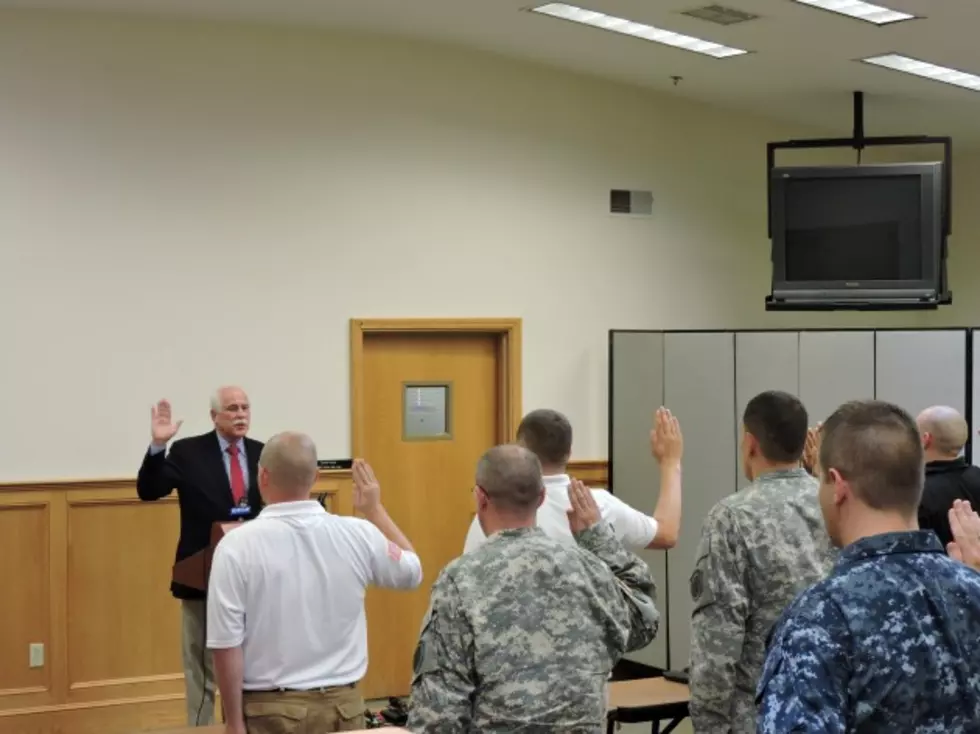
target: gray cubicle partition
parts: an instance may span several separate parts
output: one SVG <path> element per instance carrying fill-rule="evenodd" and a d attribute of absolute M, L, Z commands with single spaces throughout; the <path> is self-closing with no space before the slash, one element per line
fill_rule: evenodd
<path fill-rule="evenodd" d="M 610 360 L 610 383 L 619 385 L 621 389 L 610 392 L 610 412 L 617 415 L 619 429 L 610 435 L 611 449 L 621 460 L 619 466 L 618 497 L 641 511 L 652 514 L 659 494 L 659 474 L 651 454 L 649 435 L 653 412 L 664 403 L 664 335 L 660 333 L 642 333 L 620 332 L 610 342 L 617 358 Z M 664 606 L 667 582 L 667 561 L 665 552 L 646 550 L 640 553 L 651 569 L 658 588 L 658 607 L 661 611 L 661 632 L 650 646 L 630 656 L 634 660 L 663 669 L 667 665 L 667 639 Z"/>
<path fill-rule="evenodd" d="M 734 378 L 736 395 L 735 416 L 741 416 L 750 400 L 759 393 L 768 390 L 781 390 L 796 395 L 799 391 L 799 332 L 741 332 L 735 334 L 736 358 Z M 736 474 L 737 488 L 741 489 L 748 484 L 744 475 L 741 451 L 738 451 L 738 469 Z"/>
<path fill-rule="evenodd" d="M 806 407 L 812 425 L 824 420 L 844 402 L 857 399 L 866 399 L 875 395 L 875 335 L 873 331 L 809 331 L 800 333 L 800 375 L 798 395 Z"/>
<path fill-rule="evenodd" d="M 650 647 L 630 657 L 658 667 L 679 669 L 688 665 L 690 646 L 690 609 L 689 579 L 704 517 L 717 501 L 745 485 L 739 452 L 741 414 L 750 397 L 767 389 L 779 389 L 799 395 L 807 407 L 812 424 L 822 420 L 847 400 L 877 398 L 895 402 L 914 414 L 928 405 L 945 404 L 958 408 L 972 424 L 973 405 L 980 399 L 980 366 L 974 364 L 973 354 L 980 330 L 958 329 L 908 330 L 659 331 L 610 331 L 609 490 L 639 509 L 652 513 L 658 488 L 657 468 L 650 456 L 648 438 L 653 409 L 664 403 L 681 421 L 685 439 L 682 533 L 676 548 L 668 552 L 644 552 L 658 582 L 658 605 L 662 615 L 661 633 Z M 972 458 L 972 443 L 967 445 L 967 456 Z"/>

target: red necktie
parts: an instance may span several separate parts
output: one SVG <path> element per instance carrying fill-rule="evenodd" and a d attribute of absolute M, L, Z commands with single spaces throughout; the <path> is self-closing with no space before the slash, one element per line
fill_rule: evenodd
<path fill-rule="evenodd" d="M 237 506 L 245 496 L 246 492 L 244 477 L 239 458 L 239 450 L 237 444 L 230 444 L 227 449 L 230 456 L 230 475 L 232 495 L 234 504 Z"/>

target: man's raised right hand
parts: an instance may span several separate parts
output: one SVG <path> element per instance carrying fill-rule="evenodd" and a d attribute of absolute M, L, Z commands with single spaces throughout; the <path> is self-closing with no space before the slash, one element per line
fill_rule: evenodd
<path fill-rule="evenodd" d="M 160 446 L 166 445 L 176 434 L 179 430 L 183 421 L 173 422 L 171 403 L 164 398 L 151 408 L 151 430 L 152 444 Z"/>

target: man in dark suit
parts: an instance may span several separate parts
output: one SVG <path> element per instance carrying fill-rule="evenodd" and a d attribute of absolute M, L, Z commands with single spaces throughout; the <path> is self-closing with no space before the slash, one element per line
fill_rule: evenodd
<path fill-rule="evenodd" d="M 180 511 L 180 535 L 175 558 L 178 562 L 209 546 L 212 523 L 239 518 L 248 519 L 258 514 L 262 506 L 257 480 L 262 443 L 246 437 L 250 424 L 250 404 L 244 391 L 237 387 L 222 387 L 212 397 L 210 414 L 215 427 L 212 432 L 175 441 L 167 453 L 167 445 L 179 430 L 182 421 L 174 422 L 170 403 L 163 399 L 152 409 L 151 444 L 138 473 L 136 490 L 142 501 L 159 500 L 177 489 Z M 206 646 L 206 593 L 172 581 L 170 590 L 182 605 L 182 654 L 185 679 L 188 726 L 205 726 L 214 722 L 215 680 L 211 655 Z"/>
<path fill-rule="evenodd" d="M 922 439 L 926 463 L 924 490 L 918 513 L 920 528 L 934 531 L 945 547 L 954 539 L 950 528 L 949 513 L 956 499 L 968 501 L 975 507 L 980 507 L 980 469 L 968 463 L 961 454 L 969 436 L 969 427 L 962 415 L 953 408 L 944 406 L 933 406 L 920 413 L 916 420 Z"/>

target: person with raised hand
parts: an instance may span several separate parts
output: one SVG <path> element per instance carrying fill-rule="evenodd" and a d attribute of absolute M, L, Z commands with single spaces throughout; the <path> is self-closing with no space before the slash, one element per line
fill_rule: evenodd
<path fill-rule="evenodd" d="M 841 406 L 824 422 L 818 463 L 819 499 L 828 534 L 841 553 L 830 575 L 806 589 L 793 601 L 774 628 L 757 693 L 759 734 L 847 732 L 865 734 L 929 733 L 964 734 L 976 733 L 980 715 L 980 658 L 975 647 L 980 636 L 980 575 L 949 557 L 934 532 L 918 529 L 917 514 L 924 483 L 924 451 L 918 428 L 910 415 L 896 405 L 881 401 L 852 401 Z M 972 551 L 975 518 L 959 505 L 954 514 L 964 544 L 953 547 L 953 555 Z"/>
<path fill-rule="evenodd" d="M 614 664 L 626 653 L 649 644 L 659 628 L 659 615 L 654 605 L 655 585 L 645 562 L 625 549 L 602 514 L 593 492 L 580 482 L 569 479 L 562 516 L 572 543 L 552 537 L 536 524 L 536 512 L 545 498 L 545 484 L 538 456 L 520 445 L 509 445 L 492 448 L 478 462 L 473 492 L 478 521 L 488 540 L 448 564 L 436 580 L 415 655 L 408 730 L 423 734 L 494 734 L 519 731 L 566 733 L 605 730 L 606 682 Z"/>
<path fill-rule="evenodd" d="M 225 536 L 216 548 L 210 580 L 207 625 L 208 646 L 213 652 L 225 717 L 226 734 L 280 734 L 289 730 L 325 733 L 363 729 L 365 706 L 357 685 L 366 673 L 368 662 L 367 631 L 364 597 L 367 586 L 407 590 L 417 588 L 422 580 L 422 566 L 411 545 L 382 508 L 380 486 L 369 464 L 359 459 L 353 465 L 355 507 L 365 519 L 332 514 L 310 496 L 318 475 L 316 448 L 309 437 L 299 433 L 282 433 L 270 439 L 261 453 L 258 481 L 266 505 L 257 518 Z"/>
<path fill-rule="evenodd" d="M 263 505 L 257 481 L 259 459 L 264 443 L 249 438 L 251 408 L 248 396 L 240 387 L 228 386 L 214 391 L 209 404 L 213 431 L 173 441 L 184 421 L 175 420 L 171 403 L 164 398 L 151 408 L 151 441 L 137 476 L 137 493 L 141 501 L 156 501 L 168 496 L 176 489 L 180 508 L 180 532 L 175 561 L 183 560 L 209 548 L 213 523 L 236 519 L 249 519 L 257 515 Z M 181 631 L 187 726 L 209 726 L 214 720 L 215 680 L 211 654 L 205 647 L 206 592 L 172 581 L 170 591 L 181 604 Z"/>
<path fill-rule="evenodd" d="M 604 520 L 609 523 L 617 538 L 630 550 L 653 549 L 670 549 L 676 545 L 680 530 L 682 503 L 681 468 L 684 450 L 683 436 L 678 419 L 664 406 L 655 411 L 649 437 L 651 454 L 659 465 L 660 479 L 659 496 L 652 516 L 638 510 L 604 489 L 592 488 L 595 501 Z M 574 544 L 565 516 L 569 506 L 568 491 L 572 480 L 567 471 L 572 449 L 572 427 L 568 419 L 556 410 L 534 410 L 522 419 L 517 432 L 517 443 L 536 455 L 542 467 L 545 489 L 544 501 L 537 511 L 537 524 L 548 535 L 569 544 Z M 486 541 L 486 535 L 474 517 L 465 540 L 464 553 L 472 551 Z"/>

